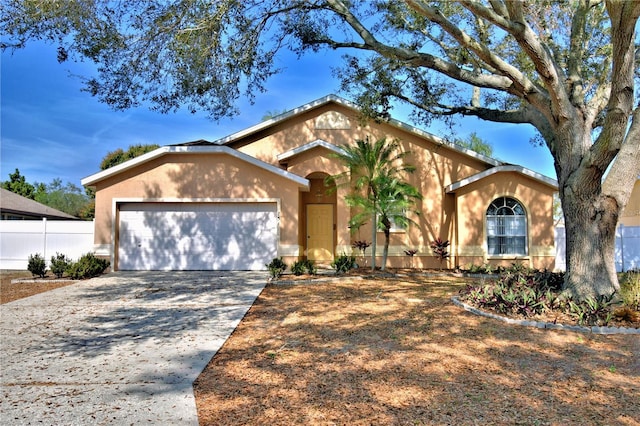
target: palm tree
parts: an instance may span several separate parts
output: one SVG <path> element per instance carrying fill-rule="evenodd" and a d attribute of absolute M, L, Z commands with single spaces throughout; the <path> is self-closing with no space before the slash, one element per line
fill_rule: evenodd
<path fill-rule="evenodd" d="M 417 188 L 404 181 L 386 176 L 381 176 L 373 182 L 377 190 L 377 200 L 372 199 L 360 193 L 354 192 L 348 195 L 345 199 L 348 205 L 357 208 L 357 213 L 350 219 L 349 223 L 352 229 L 357 229 L 371 219 L 375 221 L 375 229 L 383 231 L 385 237 L 381 270 L 385 269 L 387 261 L 391 230 L 393 226 L 403 229 L 416 222 L 409 218 L 408 214 L 418 200 L 422 198 Z M 414 210 L 413 214 L 420 214 Z"/>
<path fill-rule="evenodd" d="M 386 265 L 390 240 L 390 233 L 393 225 L 399 228 L 405 229 L 411 224 L 416 224 L 413 220 L 408 217 L 409 212 L 422 197 L 418 189 L 406 182 L 395 179 L 389 179 L 385 177 L 380 183 L 379 199 L 377 205 L 378 229 L 382 230 L 385 236 L 381 269 L 384 270 Z M 419 210 L 412 210 L 414 214 L 419 215 Z"/>
<path fill-rule="evenodd" d="M 385 207 L 386 217 L 401 216 L 389 208 L 391 198 L 392 188 L 385 188 L 391 184 L 395 190 L 400 190 L 404 183 L 400 186 L 402 174 L 406 172 L 413 172 L 416 168 L 402 161 L 409 153 L 402 150 L 398 140 L 387 142 L 386 138 L 379 139 L 374 144 L 367 138 L 363 140 L 356 140 L 356 145 L 342 145 L 342 153 L 336 155 L 344 164 L 348 170 L 331 178 L 338 185 L 352 185 L 352 191 L 345 199 L 348 205 L 359 208 L 359 212 L 350 220 L 351 229 L 356 229 L 370 219 L 372 226 L 372 270 L 376 269 L 376 237 L 378 228 L 381 201 Z M 401 203 L 399 198 L 396 203 Z M 385 248 L 388 248 L 388 240 Z"/>

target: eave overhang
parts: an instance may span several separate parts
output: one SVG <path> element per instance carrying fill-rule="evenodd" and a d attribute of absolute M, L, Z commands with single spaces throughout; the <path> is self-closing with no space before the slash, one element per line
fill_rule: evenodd
<path fill-rule="evenodd" d="M 444 188 L 446 193 L 454 193 L 458 190 L 478 181 L 499 173 L 514 172 L 524 175 L 550 187 L 555 190 L 559 189 L 557 181 L 541 174 L 521 166 L 515 165 L 501 165 L 486 170 L 468 177 L 457 182 L 448 185 Z"/>
<path fill-rule="evenodd" d="M 81 180 L 82 186 L 94 186 L 98 182 L 139 166 L 143 164 L 166 155 L 173 154 L 222 154 L 229 155 L 284 178 L 290 180 L 299 186 L 307 190 L 309 189 L 309 181 L 302 177 L 257 159 L 227 146 L 213 145 L 200 146 L 200 145 L 190 146 L 165 146 L 110 168 L 89 176 Z"/>
<path fill-rule="evenodd" d="M 277 160 L 281 163 L 285 163 L 292 158 L 299 155 L 303 153 L 319 147 L 324 148 L 336 154 L 340 155 L 346 152 L 341 148 L 328 142 L 319 139 L 309 143 L 302 145 L 278 155 L 277 156 Z"/>

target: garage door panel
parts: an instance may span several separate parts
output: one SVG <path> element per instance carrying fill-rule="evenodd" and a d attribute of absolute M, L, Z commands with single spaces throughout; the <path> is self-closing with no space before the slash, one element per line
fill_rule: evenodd
<path fill-rule="evenodd" d="M 206 204 L 178 203 L 167 205 L 157 204 L 151 205 L 137 204 L 121 206 L 120 218 L 119 268 L 126 270 L 265 270 L 265 264 L 277 255 L 277 217 L 275 203 L 210 203 Z"/>

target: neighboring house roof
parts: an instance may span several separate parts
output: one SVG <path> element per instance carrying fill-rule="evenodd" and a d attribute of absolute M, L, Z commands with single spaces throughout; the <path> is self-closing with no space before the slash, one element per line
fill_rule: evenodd
<path fill-rule="evenodd" d="M 81 185 L 90 186 L 102 180 L 157 158 L 170 154 L 192 154 L 196 153 L 207 154 L 226 154 L 232 156 L 280 176 L 293 181 L 297 184 L 308 189 L 310 182 L 306 179 L 262 161 L 241 152 L 225 146 L 221 146 L 202 140 L 179 145 L 165 146 L 120 164 L 87 177 L 81 180 Z"/>
<path fill-rule="evenodd" d="M 0 189 L 0 211 L 4 214 L 11 214 L 19 216 L 38 218 L 59 219 L 79 219 L 76 217 L 19 195 L 1 187 Z"/>

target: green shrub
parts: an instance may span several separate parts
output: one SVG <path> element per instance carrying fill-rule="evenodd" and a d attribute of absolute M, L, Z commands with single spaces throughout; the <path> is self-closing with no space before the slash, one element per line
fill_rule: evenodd
<path fill-rule="evenodd" d="M 473 274 L 491 274 L 495 272 L 494 268 L 491 264 L 487 263 L 486 263 L 481 265 L 477 265 L 471 264 L 467 266 L 466 271 Z"/>
<path fill-rule="evenodd" d="M 73 279 L 85 279 L 95 277 L 101 275 L 110 264 L 107 260 L 96 257 L 93 253 L 88 253 L 80 257 L 78 261 L 70 264 L 66 271 L 68 276 Z"/>
<path fill-rule="evenodd" d="M 69 267 L 71 263 L 71 261 L 66 255 L 56 252 L 56 255 L 51 257 L 50 266 L 51 272 L 58 278 L 62 278 L 62 277 Z"/>
<path fill-rule="evenodd" d="M 294 275 L 298 276 L 302 275 L 305 271 L 305 267 L 304 262 L 303 260 L 299 260 L 294 262 L 291 266 L 291 271 Z"/>
<path fill-rule="evenodd" d="M 336 270 L 336 274 L 345 273 L 354 267 L 355 260 L 355 256 L 350 256 L 343 253 L 335 259 L 330 265 Z"/>
<path fill-rule="evenodd" d="M 317 268 L 312 260 L 306 259 L 302 260 L 296 261 L 291 265 L 291 271 L 294 275 L 299 276 L 305 273 L 312 275 L 315 275 L 317 272 Z"/>
<path fill-rule="evenodd" d="M 28 271 L 32 273 L 33 276 L 38 276 L 44 278 L 46 274 L 46 263 L 44 257 L 37 253 L 33 255 L 29 255 L 28 260 L 28 268 L 27 266 Z"/>
<path fill-rule="evenodd" d="M 623 273 L 620 277 L 620 295 L 624 305 L 636 310 L 640 310 L 640 269 Z"/>
<path fill-rule="evenodd" d="M 269 263 L 264 265 L 268 268 L 272 279 L 276 279 L 280 277 L 286 269 L 287 267 L 286 263 L 282 260 L 283 257 L 275 258 Z"/>
<path fill-rule="evenodd" d="M 308 274 L 312 275 L 316 275 L 317 271 L 317 267 L 313 261 L 309 259 L 306 259 L 302 262 L 304 262 L 304 266 Z"/>

